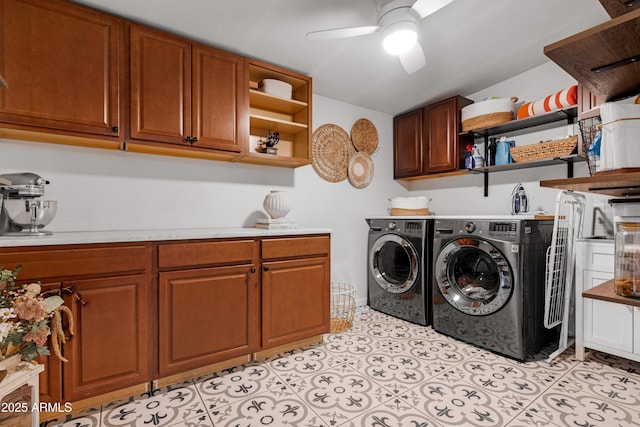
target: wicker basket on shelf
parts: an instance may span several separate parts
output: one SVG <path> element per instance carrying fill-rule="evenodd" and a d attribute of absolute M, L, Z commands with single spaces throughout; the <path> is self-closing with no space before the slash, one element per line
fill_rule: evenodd
<path fill-rule="evenodd" d="M 578 140 L 578 136 L 571 136 L 566 138 L 562 139 L 515 147 L 510 148 L 511 156 L 515 162 L 523 162 L 546 159 L 570 155 L 574 152 L 577 146 Z"/>

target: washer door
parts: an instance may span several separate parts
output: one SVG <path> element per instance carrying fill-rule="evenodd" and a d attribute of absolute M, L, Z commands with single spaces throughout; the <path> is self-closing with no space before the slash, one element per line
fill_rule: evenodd
<path fill-rule="evenodd" d="M 413 244 L 401 236 L 394 234 L 384 234 L 377 239 L 371 247 L 369 255 L 369 267 L 371 274 L 379 286 L 385 291 L 396 294 L 403 293 L 411 289 L 418 277 L 420 264 L 420 256 Z"/>
<path fill-rule="evenodd" d="M 494 313 L 501 309 L 508 301 L 513 291 L 512 280 L 513 275 L 511 267 L 501 251 L 487 241 L 470 237 L 460 237 L 446 244 L 439 253 L 434 266 L 436 283 L 447 302 L 455 308 L 462 312 L 473 315 L 486 315 Z"/>

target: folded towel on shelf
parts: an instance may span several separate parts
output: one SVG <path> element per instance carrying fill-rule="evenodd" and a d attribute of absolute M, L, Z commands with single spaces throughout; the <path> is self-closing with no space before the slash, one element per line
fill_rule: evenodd
<path fill-rule="evenodd" d="M 577 104 L 577 85 L 573 85 L 573 86 L 532 102 L 525 103 L 518 109 L 517 118 L 521 119 L 550 112 L 556 110 L 570 107 Z"/>

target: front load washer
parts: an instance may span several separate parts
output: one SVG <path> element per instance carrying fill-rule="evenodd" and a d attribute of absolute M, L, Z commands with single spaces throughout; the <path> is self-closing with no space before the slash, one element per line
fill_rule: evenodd
<path fill-rule="evenodd" d="M 421 325 L 429 325 L 431 321 L 430 304 L 430 276 L 428 271 L 431 261 L 431 250 L 432 220 L 423 218 L 392 217 L 388 218 L 367 218 L 369 225 L 367 271 L 368 269 L 368 303 L 371 308 L 397 318 L 403 319 Z"/>
<path fill-rule="evenodd" d="M 507 219 L 480 219 L 476 218 L 438 219 L 434 223 L 433 256 L 433 327 L 436 331 L 506 356 L 521 360 L 536 353 L 550 341 L 555 331 L 547 330 L 544 325 L 545 253 L 551 242 L 553 221 L 513 218 Z"/>

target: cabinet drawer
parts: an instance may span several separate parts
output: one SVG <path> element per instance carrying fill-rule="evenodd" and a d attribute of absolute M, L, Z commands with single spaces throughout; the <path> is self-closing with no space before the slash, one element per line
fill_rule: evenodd
<path fill-rule="evenodd" d="M 224 264 L 235 263 L 249 263 L 253 262 L 254 250 L 254 240 L 235 240 L 233 241 L 217 241 L 164 244 L 158 246 L 158 265 L 161 269 L 166 268 L 196 266 L 201 265 Z"/>
<path fill-rule="evenodd" d="M 147 268 L 150 251 L 149 245 L 137 245 L 135 246 L 125 246 L 81 248 L 73 247 L 57 247 L 53 248 L 43 247 L 38 249 L 30 248 L 16 248 L 0 251 L 0 265 L 7 269 L 13 269 L 16 264 L 23 265 L 17 277 L 21 280 L 34 280 L 47 278 L 124 273 L 144 272 Z"/>
<path fill-rule="evenodd" d="M 262 259 L 264 260 L 284 258 L 314 256 L 330 254 L 330 237 L 324 236 L 304 237 L 294 237 L 267 239 L 262 241 Z"/>

